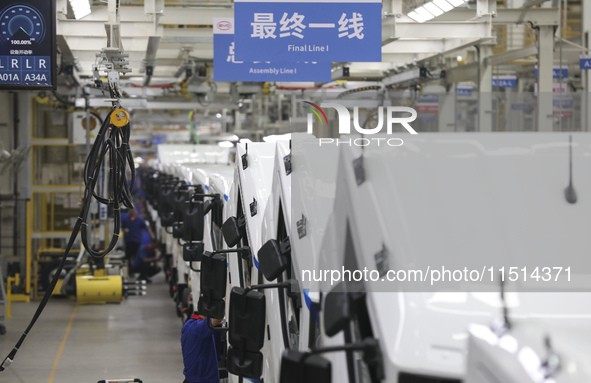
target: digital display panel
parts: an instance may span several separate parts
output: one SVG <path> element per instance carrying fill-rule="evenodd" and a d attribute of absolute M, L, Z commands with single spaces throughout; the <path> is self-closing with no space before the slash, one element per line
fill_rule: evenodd
<path fill-rule="evenodd" d="M 0 90 L 15 90 L 56 89 L 56 19 L 55 0 L 3 0 L 0 4 Z"/>

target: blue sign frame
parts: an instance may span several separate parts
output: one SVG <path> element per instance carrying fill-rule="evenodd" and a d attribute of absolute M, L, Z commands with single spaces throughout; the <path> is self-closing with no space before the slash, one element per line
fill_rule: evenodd
<path fill-rule="evenodd" d="M 499 88 L 497 89 L 506 88 L 516 88 L 517 86 L 517 77 L 515 76 L 493 76 L 492 83 L 493 88 Z"/>
<path fill-rule="evenodd" d="M 51 90 L 57 88 L 56 43 L 56 5 L 55 0 L 3 0 L 0 6 L 0 90 Z"/>
<path fill-rule="evenodd" d="M 331 74 L 332 64 L 328 62 L 288 62 L 282 61 L 277 62 L 258 61 L 252 62 L 236 60 L 235 51 L 234 19 L 230 18 L 214 18 L 214 81 L 225 81 L 282 82 L 330 82 L 332 78 Z"/>
<path fill-rule="evenodd" d="M 255 0 L 235 0 L 236 38 L 236 58 L 242 61 L 283 61 L 375 62 L 382 62 L 382 0 L 324 0 L 320 1 L 302 0 L 269 1 Z"/>
<path fill-rule="evenodd" d="M 561 69 L 559 65 L 555 65 L 553 68 L 553 79 L 560 79 L 562 75 L 562 79 L 567 79 L 568 77 L 568 67 L 564 65 Z M 537 80 L 538 76 L 538 68 L 536 65 L 535 70 L 535 77 Z"/>

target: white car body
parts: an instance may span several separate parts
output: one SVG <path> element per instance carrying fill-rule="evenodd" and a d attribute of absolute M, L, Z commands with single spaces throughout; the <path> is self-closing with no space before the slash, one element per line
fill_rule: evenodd
<path fill-rule="evenodd" d="M 223 210 L 229 198 L 230 189 L 233 179 L 233 166 L 227 165 L 197 164 L 184 165 L 187 170 L 189 185 L 203 185 L 205 194 L 219 194 Z M 200 273 L 193 270 L 200 270 L 200 262 L 194 262 L 192 263 L 183 261 L 188 272 L 189 276 L 189 283 L 191 290 L 192 301 L 194 306 L 193 309 L 196 309 L 196 303 L 200 295 Z M 203 242 L 205 251 L 212 252 L 220 247 L 221 238 L 217 238 L 214 243 L 213 235 L 214 231 L 212 220 L 212 213 L 205 214 L 204 229 L 204 235 Z M 179 251 L 182 260 L 182 246 Z"/>
<path fill-rule="evenodd" d="M 589 350 L 591 343 L 591 327 L 589 318 L 578 320 L 579 324 L 574 324 L 572 318 L 568 322 L 560 324 L 553 321 L 537 321 L 527 320 L 511 322 L 511 329 L 504 333 L 499 333 L 484 325 L 473 325 L 470 329 L 468 363 L 465 383 L 591 383 L 591 365 L 589 361 Z"/>
<path fill-rule="evenodd" d="M 583 228 L 591 227 L 591 200 L 581 197 L 575 206 L 565 202 L 564 190 L 568 183 L 568 134 L 446 134 L 438 133 L 406 138 L 404 146 L 390 150 L 369 146 L 365 148 L 341 147 L 334 210 L 324 238 L 320 269 L 341 269 L 349 252 L 357 269 L 376 269 L 375 255 L 385 248 L 389 257 L 390 270 L 406 266 L 415 261 L 420 263 L 436 254 L 479 254 L 487 259 L 503 256 L 509 263 L 515 253 L 536 254 L 541 263 L 558 262 L 556 255 L 569 252 L 582 253 L 591 247 L 590 238 Z M 374 337 L 379 340 L 384 360 L 386 382 L 397 382 L 400 373 L 459 380 L 465 378 L 468 331 L 470 324 L 489 324 L 499 315 L 501 308 L 500 293 L 434 292 L 426 287 L 424 292 L 383 292 L 370 283 L 366 299 Z M 549 293 L 507 293 L 514 318 L 563 317 L 566 324 L 580 317 L 591 318 L 591 294 Z M 579 196 L 591 195 L 591 178 L 581 175 L 590 173 L 591 134 L 573 134 L 576 190 Z M 348 380 L 342 352 L 324 356 L 332 361 L 333 382 Z M 357 185 L 353 163 L 363 154 L 366 181 Z M 352 246 L 346 246 L 347 222 L 350 226 Z M 333 287 L 325 281 L 319 288 L 325 295 Z M 345 343 L 324 336 L 326 346 Z"/>
<path fill-rule="evenodd" d="M 150 165 L 165 173 L 170 174 L 189 184 L 202 184 L 207 192 L 213 179 L 214 187 L 224 196 L 229 192 L 228 176 L 231 172 L 230 157 L 230 150 L 216 145 L 171 145 L 163 144 L 158 146 L 158 161 Z M 193 290 L 192 297 L 199 297 L 199 279 L 196 273 L 192 271 L 189 264 L 183 260 L 182 240 L 178 240 L 162 226 L 160 232 L 160 238 L 166 245 L 166 252 L 172 255 L 172 268 L 176 273 L 177 285 L 190 285 Z M 206 250 L 212 249 L 211 236 L 207 235 L 211 230 L 211 223 L 206 220 L 204 226 L 204 237 Z M 159 227 L 159 219 L 155 221 Z M 222 203 L 226 202 L 222 196 Z"/>
<path fill-rule="evenodd" d="M 234 181 L 232 185 L 224 214 L 224 222 L 231 217 L 239 217 L 243 211 L 246 222 L 246 238 L 236 247 L 249 246 L 251 250 L 253 266 L 249 268 L 247 264 L 239 255 L 232 253 L 227 256 L 229 272 L 227 293 L 229 296 L 232 286 L 247 287 L 258 283 L 258 264 L 257 253 L 263 244 L 263 217 L 266 213 L 265 207 L 271 195 L 271 188 L 273 173 L 275 153 L 275 143 L 249 143 L 247 144 L 239 144 L 237 148 Z M 256 214 L 251 214 L 250 205 L 256 200 Z M 237 382 L 239 378 L 230 374 L 228 380 Z M 248 167 L 243 168 L 243 156 L 248 160 Z M 270 367 L 266 364 L 262 369 L 267 372 Z M 226 305 L 226 315 L 228 315 L 229 305 Z M 238 211 L 241 205 L 242 212 Z M 267 300 L 267 305 L 271 304 Z"/>
<path fill-rule="evenodd" d="M 316 266 L 324 230 L 334 203 L 338 153 L 336 149 L 319 148 L 318 141 L 306 134 L 292 134 L 291 141 L 283 140 L 277 141 L 274 164 L 272 190 L 269 200 L 266 206 L 262 232 L 263 243 L 273 239 L 280 242 L 287 234 L 291 247 L 291 275 L 283 273 L 283 282 L 290 278 L 298 282 L 294 287 L 300 299 L 300 307 L 284 290 L 273 288 L 263 290 L 267 298 L 267 321 L 269 333 L 262 350 L 265 362 L 263 376 L 264 382 L 279 382 L 281 358 L 285 349 L 284 334 L 288 341 L 288 348 L 306 351 L 315 345 L 317 339 L 319 295 L 310 292 L 311 285 L 300 278 L 302 270 Z M 280 294 L 284 294 L 286 328 L 283 330 L 280 306 Z M 276 283 L 280 280 L 270 281 L 264 279 L 264 283 Z M 298 221 L 304 231 L 298 232 Z"/>

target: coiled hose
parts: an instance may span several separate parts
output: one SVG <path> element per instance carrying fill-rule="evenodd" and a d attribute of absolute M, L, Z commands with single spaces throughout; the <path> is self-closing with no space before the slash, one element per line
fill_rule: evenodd
<path fill-rule="evenodd" d="M 82 242 L 85 249 L 92 257 L 99 258 L 103 257 L 115 248 L 119 237 L 121 225 L 120 208 L 121 204 L 129 208 L 133 208 L 131 189 L 127 182 L 126 169 L 128 164 L 131 171 L 131 186 L 135 180 L 135 170 L 132 153 L 129 144 L 131 128 L 129 123 L 122 127 L 116 127 L 110 123 L 112 114 L 117 109 L 114 105 L 102 124 L 85 164 L 84 173 L 84 183 L 85 187 L 82 207 L 60 263 L 52 280 L 29 324 L 9 354 L 0 365 L 0 372 L 5 370 L 13 361 L 19 349 L 43 311 L 53 292 L 63 269 L 70 251 L 82 226 L 87 226 L 89 212 L 94 199 L 102 204 L 113 207 L 114 228 L 112 238 L 105 250 L 97 252 L 89 243 L 87 230 L 82 230 Z M 110 168 L 104 169 L 106 173 L 105 180 L 108 184 L 108 196 L 101 196 L 97 193 L 96 188 L 106 159 Z"/>

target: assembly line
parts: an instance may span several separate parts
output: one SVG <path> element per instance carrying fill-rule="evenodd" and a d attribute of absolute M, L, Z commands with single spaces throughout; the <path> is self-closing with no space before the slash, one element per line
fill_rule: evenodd
<path fill-rule="evenodd" d="M 0 11 L 0 383 L 591 383 L 591 140 L 591 0 L 1 0 Z"/>
<path fill-rule="evenodd" d="M 212 318 L 222 317 L 232 335 L 233 322 L 242 318 L 232 316 L 233 298 L 247 289 L 263 291 L 267 310 L 260 314 L 267 325 L 246 334 L 246 342 L 263 345 L 242 363 L 232 353 L 224 363 L 232 380 L 235 375 L 271 382 L 297 378 L 281 369 L 288 368 L 304 371 L 297 379 L 309 379 L 311 373 L 329 379 L 352 380 L 364 372 L 373 381 L 404 381 L 414 376 L 482 382 L 482 361 L 475 360 L 467 346 L 483 348 L 481 337 L 485 331 L 505 343 L 522 321 L 546 323 L 547 328 L 586 328 L 591 314 L 584 302 L 590 299 L 589 293 L 574 294 L 567 299 L 560 293 L 506 292 L 500 283 L 492 292 L 413 292 L 417 289 L 389 286 L 367 283 L 334 283 L 329 279 L 302 278 L 304 269 L 375 268 L 375 252 L 404 253 L 414 257 L 435 252 L 429 246 L 459 254 L 472 254 L 482 242 L 453 242 L 454 234 L 475 238 L 475 222 L 495 222 L 496 226 L 519 225 L 519 210 L 541 205 L 560 210 L 569 209 L 556 193 L 544 193 L 530 188 L 543 181 L 524 177 L 513 165 L 523 156 L 531 157 L 529 174 L 542 176 L 547 184 L 562 184 L 562 179 L 551 180 L 537 169 L 566 165 L 566 144 L 553 144 L 557 137 L 536 135 L 537 151 L 522 145 L 503 155 L 508 145 L 517 145 L 514 136 L 508 141 L 492 135 L 470 136 L 424 135 L 403 152 L 338 148 L 319 150 L 315 140 L 299 133 L 273 143 L 239 143 L 233 180 L 230 166 L 152 163 L 141 179 L 158 190 L 159 179 L 166 179 L 167 169 L 180 176 L 165 183 L 178 185 L 167 199 L 182 195 L 184 182 L 211 195 L 210 201 L 224 201 L 217 213 L 215 204 L 201 213 L 204 221 L 203 254 L 189 254 L 165 227 L 161 228 L 162 243 L 172 244 L 169 281 L 180 311 L 209 313 Z M 497 185 L 500 178 L 505 183 L 495 206 L 516 205 L 499 211 L 474 210 L 479 202 L 466 198 L 470 195 L 486 195 L 485 191 L 467 190 L 471 187 Z M 221 251 L 228 266 L 226 287 L 204 276 L 205 271 L 198 260 Z M 495 244 L 507 243 L 509 253 L 531 246 L 522 228 L 521 237 L 505 237 L 491 228 L 486 252 L 495 253 Z M 329 352 L 309 366 L 299 356 L 324 347 L 342 347 L 347 344 L 363 344 L 356 352 Z M 541 362 L 552 355 L 552 331 L 533 341 L 543 344 L 547 336 L 548 350 L 538 348 L 531 351 Z M 464 164 L 470 168 L 455 176 L 442 161 L 455 162 L 474 157 L 480 160 Z M 352 163 L 360 154 L 364 159 L 365 181 L 360 185 Z M 556 223 L 565 231 L 584 227 L 579 220 L 565 217 Z M 499 366 L 487 371 L 500 377 L 526 367 L 510 366 L 508 371 Z M 409 200 L 404 193 L 422 193 L 415 206 L 395 202 Z M 577 355 L 570 356 L 572 374 L 581 374 Z M 588 168 L 587 151 L 576 155 L 580 168 Z M 588 182 L 576 179 L 579 193 L 591 186 Z M 212 303 L 208 294 L 219 294 L 228 300 Z M 534 236 L 543 228 L 529 224 L 526 229 Z M 347 298 L 351 313 L 333 305 L 342 303 Z M 543 247 L 529 250 L 546 260 Z M 452 221 L 446 234 L 438 220 Z M 423 192 L 434 188 L 439 191 L 437 198 Z M 427 155 L 438 149 L 436 164 Z M 565 251 L 575 251 L 581 244 L 574 242 Z M 324 200 L 309 197 L 313 188 Z M 413 236 L 430 237 L 428 241 L 413 241 Z M 524 144 L 533 138 L 526 134 L 519 137 Z M 513 169 L 514 184 L 505 187 Z M 156 196 L 147 206 L 160 205 Z M 389 268 L 396 268 L 395 258 L 390 258 Z M 518 340 L 512 340 L 516 352 L 521 346 Z M 562 154 L 557 161 L 554 151 L 562 148 Z M 575 135 L 580 145 L 587 136 Z M 546 253 L 556 247 L 546 242 Z M 484 217 L 488 214 L 498 215 L 497 220 Z M 398 164 L 389 171 L 386 163 Z M 563 333 L 556 332 L 558 345 Z M 184 195 L 186 203 L 195 197 Z M 550 375 L 559 369 L 548 367 Z M 292 190 L 299 199 L 292 201 Z M 437 204 L 444 197 L 446 205 Z"/>

